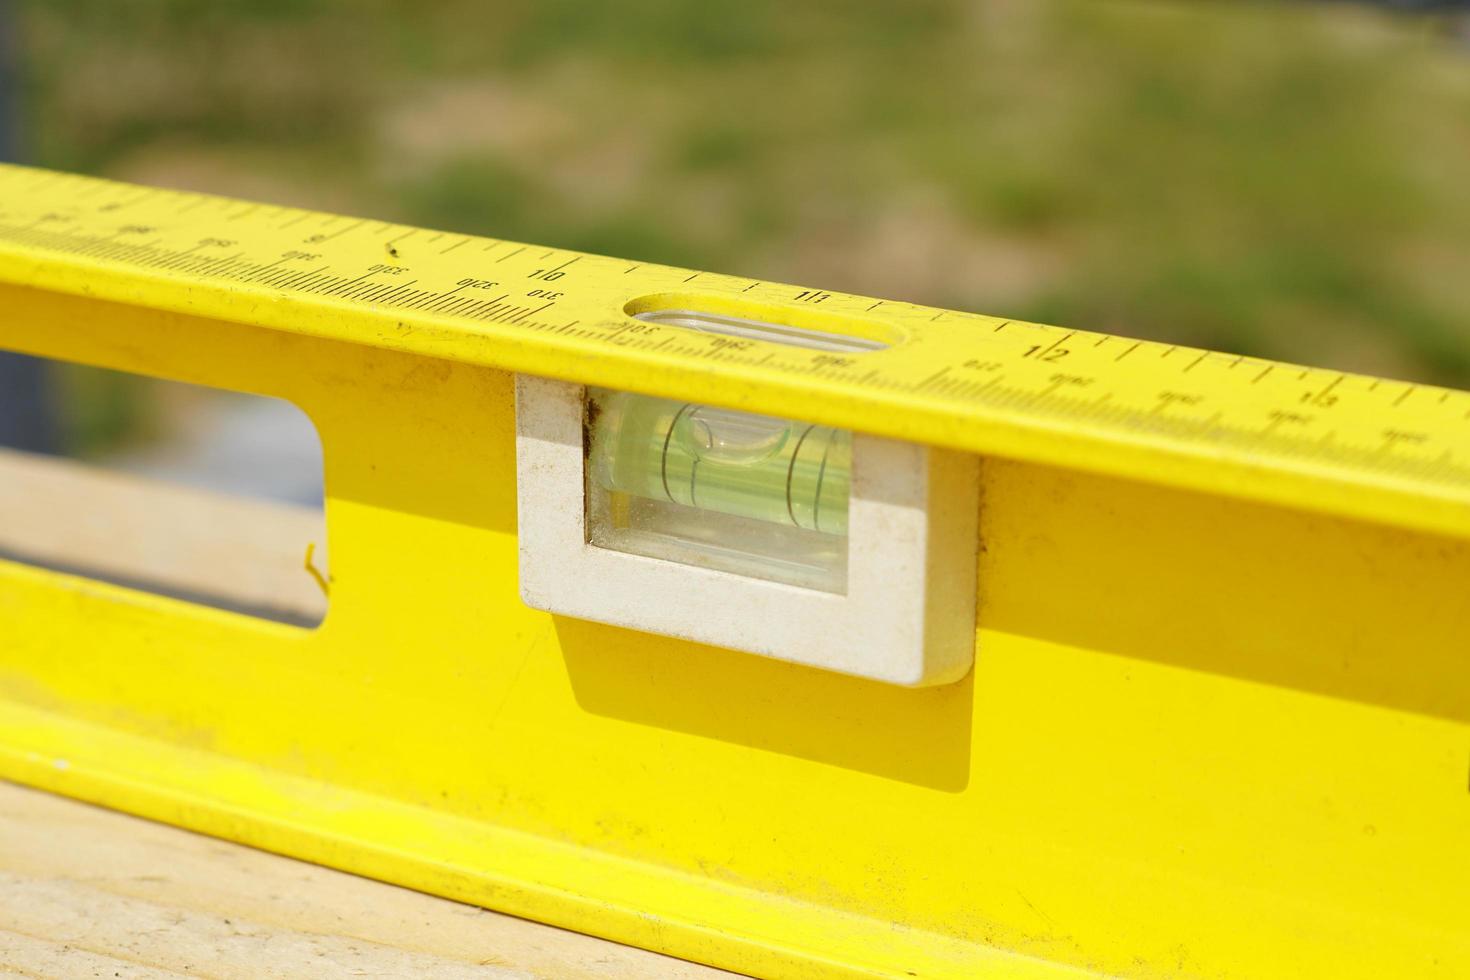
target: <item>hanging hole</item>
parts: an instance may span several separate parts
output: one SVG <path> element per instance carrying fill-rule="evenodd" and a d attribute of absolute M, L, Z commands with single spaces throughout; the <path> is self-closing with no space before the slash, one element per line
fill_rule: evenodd
<path fill-rule="evenodd" d="M 888 348 L 903 340 L 901 332 L 887 323 L 834 315 L 818 308 L 790 308 L 745 304 L 720 299 L 679 295 L 656 295 L 637 298 L 626 304 L 624 312 L 638 321 L 743 339 L 764 341 L 813 350 L 847 354 L 861 354 Z"/>

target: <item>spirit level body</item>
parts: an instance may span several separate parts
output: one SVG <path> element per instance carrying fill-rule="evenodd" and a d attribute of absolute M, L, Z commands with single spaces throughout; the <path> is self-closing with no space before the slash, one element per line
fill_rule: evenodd
<path fill-rule="evenodd" d="M 73 236 L 106 239 L 96 222 L 137 224 L 120 241 L 182 253 L 170 234 L 237 240 L 216 257 L 259 251 L 352 227 L 352 221 L 10 169 L 0 171 L 0 347 L 287 399 L 309 412 L 323 437 L 333 580 L 330 613 L 317 631 L 282 626 L 0 561 L 0 774 L 68 794 L 437 893 L 759 975 L 870 977 L 1458 977 L 1470 972 L 1470 673 L 1465 670 L 1470 564 L 1461 395 L 1359 378 L 1337 383 L 1368 405 L 1425 441 L 1388 440 L 1389 467 L 1287 450 L 1272 429 L 1248 452 L 1231 429 L 1138 428 L 1121 416 L 1057 416 L 1047 400 L 990 403 L 953 384 L 1045 392 L 1030 346 L 1078 350 L 1100 338 L 1026 326 L 1014 377 L 987 383 L 985 368 L 911 359 L 834 367 L 764 345 L 713 347 L 669 333 L 578 336 L 575 310 L 545 330 L 524 326 L 548 271 L 618 330 L 630 300 L 697 290 L 750 317 L 814 316 L 793 289 L 498 246 L 521 287 L 504 322 L 454 321 L 454 296 L 432 313 L 189 270 L 136 264 L 104 243 L 85 255 L 17 236 L 22 211 L 69 213 Z M 800 418 L 980 455 L 976 665 L 958 682 L 917 691 L 531 610 L 518 598 L 513 375 L 518 372 Z M 876 301 L 837 296 L 822 302 L 978 362 L 1010 362 L 979 342 L 1000 323 L 908 308 L 888 319 Z M 1321 391 L 1336 375 L 1278 366 L 1236 402 L 1220 387 L 1230 359 L 1220 356 L 1190 370 L 1235 419 L 1278 373 L 1303 372 L 1284 402 Z M 418 275 L 486 242 L 417 231 L 395 246 Z M 325 243 L 303 269 L 382 258 L 382 236 L 369 223 Z M 1098 373 L 1095 385 L 1133 399 L 1140 377 Z"/>

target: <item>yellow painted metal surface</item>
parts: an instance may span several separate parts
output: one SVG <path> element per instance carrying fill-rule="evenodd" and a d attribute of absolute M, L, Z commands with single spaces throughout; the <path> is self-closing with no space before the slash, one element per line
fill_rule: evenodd
<path fill-rule="evenodd" d="M 1466 977 L 1470 958 L 1470 396 L 1449 391 L 616 260 L 14 168 L 0 168 L 0 347 L 292 400 L 311 415 L 324 441 L 333 586 L 329 616 L 316 631 L 284 626 L 0 561 L 0 775 L 471 902 L 760 975 L 804 977 Z M 983 488 L 976 669 L 955 685 L 912 691 L 536 612 L 517 599 L 512 381 L 514 370 L 785 415 L 981 453 Z M 895 341 L 891 350 L 841 357 L 636 323 L 624 309 L 688 303 Z"/>

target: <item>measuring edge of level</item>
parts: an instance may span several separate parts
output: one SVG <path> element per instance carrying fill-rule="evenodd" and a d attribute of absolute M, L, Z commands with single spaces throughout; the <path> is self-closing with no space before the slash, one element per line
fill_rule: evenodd
<path fill-rule="evenodd" d="M 523 244 L 0 164 L 0 280 L 3 284 L 376 346 L 544 376 L 799 418 L 881 435 L 1470 538 L 1470 393 L 1145 341 Z M 688 306 L 889 342 L 887 349 L 839 354 L 703 333 L 636 319 L 629 313 Z"/>

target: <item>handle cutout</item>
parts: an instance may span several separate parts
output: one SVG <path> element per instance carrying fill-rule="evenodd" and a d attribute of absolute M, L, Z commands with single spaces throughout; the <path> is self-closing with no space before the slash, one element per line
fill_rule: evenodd
<path fill-rule="evenodd" d="M 9 373 L 30 378 L 30 385 L 0 391 L 0 415 L 10 422 L 11 443 L 27 450 L 0 447 L 0 558 L 272 621 L 307 627 L 319 625 L 327 610 L 322 448 L 315 426 L 299 408 L 284 401 L 46 359 L 2 354 Z"/>

